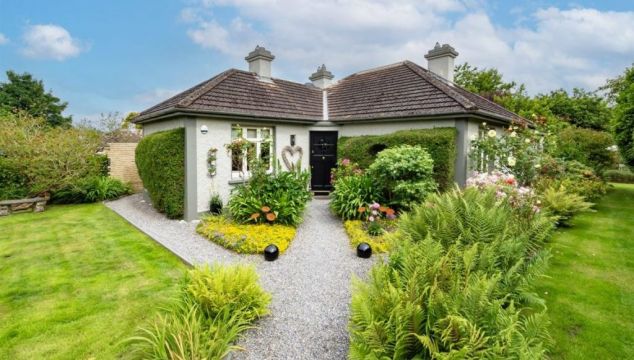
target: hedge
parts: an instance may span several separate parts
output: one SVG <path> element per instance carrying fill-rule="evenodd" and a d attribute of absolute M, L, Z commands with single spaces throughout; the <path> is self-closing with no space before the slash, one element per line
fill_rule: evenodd
<path fill-rule="evenodd" d="M 184 210 L 184 184 L 185 170 L 184 166 L 185 148 L 185 136 L 183 128 L 158 132 L 143 138 L 139 143 L 136 149 L 135 158 L 139 174 L 155 208 L 159 211 L 164 213 L 170 218 L 177 218 L 182 217 Z"/>
<path fill-rule="evenodd" d="M 449 189 L 454 182 L 456 151 L 456 140 L 457 130 L 453 128 L 436 128 L 432 129 L 404 130 L 384 135 L 370 135 L 351 137 L 341 137 L 338 142 L 338 159 L 347 158 L 359 164 L 362 168 L 366 168 L 372 163 L 379 152 L 387 148 L 399 145 L 420 145 L 426 149 L 434 161 L 433 177 L 441 189 Z"/>
<path fill-rule="evenodd" d="M 605 180 L 610 182 L 623 183 L 629 183 L 634 184 L 634 173 L 626 170 L 607 170 L 603 173 Z"/>

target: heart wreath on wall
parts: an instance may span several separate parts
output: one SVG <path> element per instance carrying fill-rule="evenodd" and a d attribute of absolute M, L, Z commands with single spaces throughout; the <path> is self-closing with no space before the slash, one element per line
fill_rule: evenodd
<path fill-rule="evenodd" d="M 282 159 L 285 165 L 288 170 L 293 171 L 298 167 L 301 160 L 303 156 L 303 151 L 301 147 L 297 145 L 293 146 L 286 146 L 282 149 L 281 154 Z"/>

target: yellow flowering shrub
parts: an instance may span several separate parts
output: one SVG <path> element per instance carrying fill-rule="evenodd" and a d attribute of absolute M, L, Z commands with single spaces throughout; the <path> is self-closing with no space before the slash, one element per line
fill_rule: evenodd
<path fill-rule="evenodd" d="M 374 236 L 369 235 L 363 225 L 363 221 L 357 220 L 349 220 L 344 222 L 344 228 L 350 240 L 351 246 L 355 247 L 364 242 L 368 243 L 372 248 L 374 252 L 381 253 L 386 252 L 390 250 L 390 232 L 386 230 L 382 235 Z"/>
<path fill-rule="evenodd" d="M 203 219 L 197 228 L 197 232 L 218 244 L 228 249 L 241 253 L 252 254 L 263 253 L 265 247 L 271 244 L 277 245 L 281 254 L 286 250 L 295 236 L 296 231 L 295 227 L 276 224 L 272 225 L 268 224 L 237 224 L 222 216 L 210 216 Z"/>

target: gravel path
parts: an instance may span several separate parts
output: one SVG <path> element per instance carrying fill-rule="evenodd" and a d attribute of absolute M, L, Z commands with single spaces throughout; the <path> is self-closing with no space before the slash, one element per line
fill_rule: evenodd
<path fill-rule="evenodd" d="M 116 212 L 137 228 L 151 237 L 190 265 L 207 263 L 220 262 L 256 261 L 260 257 L 239 255 L 220 246 L 197 234 L 195 230 L 197 223 L 167 219 L 164 215 L 159 213 L 147 202 L 143 198 L 142 194 L 136 194 L 113 201 L 104 204 Z"/>
<path fill-rule="evenodd" d="M 276 262 L 264 262 L 261 256 L 244 256 L 233 253 L 194 233 L 195 224 L 169 220 L 157 213 L 137 195 L 106 203 L 111 208 L 143 231 L 190 263 L 247 261 L 256 264 L 262 285 L 268 291 L 272 293 L 271 314 L 261 320 L 255 329 L 249 330 L 239 345 L 246 351 L 233 353 L 231 359 L 346 359 L 348 344 L 347 328 L 352 273 L 364 277 L 374 260 L 357 258 L 349 243 L 340 221 L 329 212 L 327 199 L 314 199 L 310 202 L 304 215 L 304 219 L 291 246 Z"/>

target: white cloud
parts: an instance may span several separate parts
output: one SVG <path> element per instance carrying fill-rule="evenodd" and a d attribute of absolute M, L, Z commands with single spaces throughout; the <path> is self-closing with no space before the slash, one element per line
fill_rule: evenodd
<path fill-rule="evenodd" d="M 41 59 L 52 59 L 60 61 L 72 57 L 78 56 L 84 49 L 78 40 L 73 38 L 69 32 L 64 28 L 60 26 L 51 24 L 45 25 L 32 25 L 28 27 L 23 36 L 25 47 L 21 50 L 26 57 Z"/>
<path fill-rule="evenodd" d="M 305 81 L 318 64 L 325 63 L 340 77 L 359 70 L 407 59 L 425 65 L 424 55 L 436 41 L 451 43 L 459 52 L 458 63 L 467 61 L 479 67 L 495 67 L 504 73 L 506 79 L 525 83 L 531 93 L 547 91 L 561 87 L 568 88 L 576 86 L 594 88 L 602 84 L 605 78 L 619 74 L 634 58 L 634 12 L 619 12 L 577 8 L 564 10 L 553 7 L 530 12 L 515 8 L 509 16 L 516 16 L 516 21 L 509 27 L 498 26 L 480 1 L 352 0 L 347 1 L 329 0 L 320 1 L 304 0 L 201 0 L 197 6 L 186 7 L 180 17 L 189 23 L 188 35 L 193 42 L 226 55 L 239 66 L 244 56 L 258 44 L 265 46 L 276 55 L 273 71 L 275 76 Z M 229 20 L 214 16 L 217 9 L 230 6 L 237 16 Z"/>
<path fill-rule="evenodd" d="M 0 33 L 0 45 L 3 45 L 8 43 L 9 41 L 9 39 L 2 33 Z"/>

